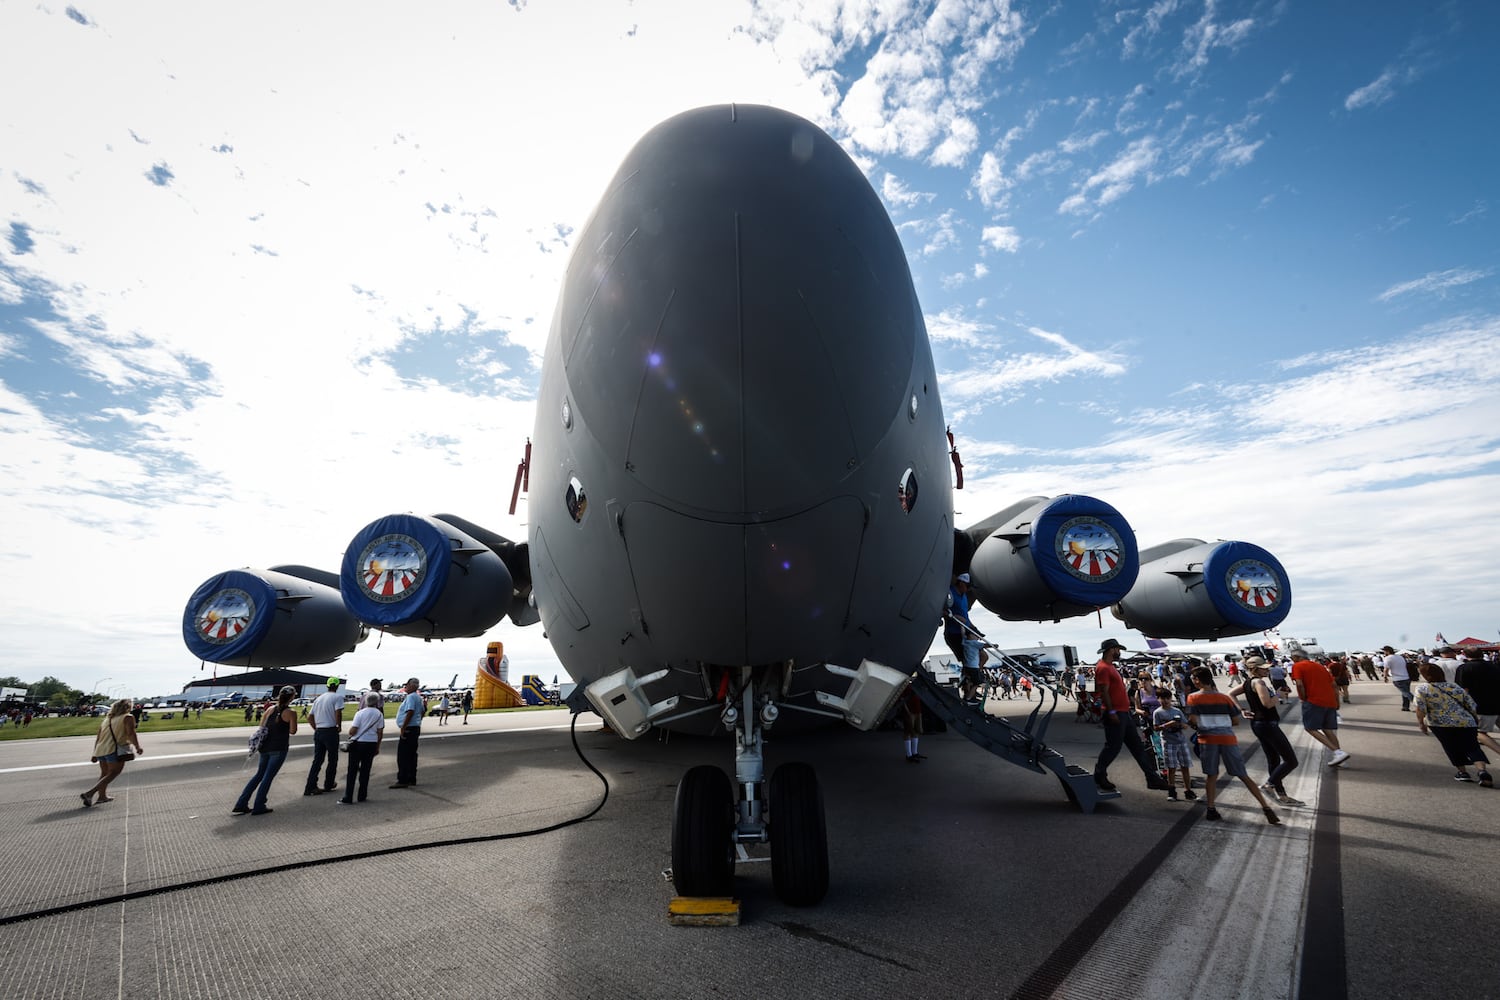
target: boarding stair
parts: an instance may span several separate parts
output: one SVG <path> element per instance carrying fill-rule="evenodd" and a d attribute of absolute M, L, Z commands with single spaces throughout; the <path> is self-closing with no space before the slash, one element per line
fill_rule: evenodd
<path fill-rule="evenodd" d="M 965 702 L 954 689 L 938 682 L 926 667 L 918 667 L 914 675 L 913 686 L 924 705 L 951 728 L 982 748 L 1018 766 L 1040 773 L 1053 773 L 1058 777 L 1069 800 L 1086 814 L 1091 814 L 1099 802 L 1120 797 L 1119 791 L 1106 791 L 1096 785 L 1091 771 L 1067 762 L 1062 755 L 1045 744 L 1044 737 L 1056 708 L 1058 695 L 1055 687 L 992 645 L 986 644 L 987 651 L 999 661 L 999 666 L 1030 676 L 1040 696 L 1037 704 L 1021 727 L 986 712 L 984 695 L 976 702 Z"/>

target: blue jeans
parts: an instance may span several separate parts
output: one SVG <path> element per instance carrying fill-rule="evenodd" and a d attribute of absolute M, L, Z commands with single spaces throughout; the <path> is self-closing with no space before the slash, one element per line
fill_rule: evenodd
<path fill-rule="evenodd" d="M 326 758 L 326 775 L 323 783 L 325 790 L 331 790 L 336 786 L 338 757 L 339 729 L 332 727 L 316 728 L 313 735 L 314 757 L 307 777 L 306 791 L 313 791 L 318 785 L 318 773 Z"/>
<path fill-rule="evenodd" d="M 272 782 L 286 759 L 288 751 L 276 751 L 259 754 L 259 763 L 256 773 L 244 787 L 236 804 L 235 809 L 244 809 L 249 807 L 251 794 L 256 792 L 253 811 L 260 811 L 266 808 L 267 795 Z"/>
<path fill-rule="evenodd" d="M 1408 710 L 1412 700 L 1411 689 L 1411 680 L 1397 680 L 1393 679 L 1392 683 L 1400 691 L 1402 698 L 1402 702 L 1401 709 L 1404 711 Z"/>

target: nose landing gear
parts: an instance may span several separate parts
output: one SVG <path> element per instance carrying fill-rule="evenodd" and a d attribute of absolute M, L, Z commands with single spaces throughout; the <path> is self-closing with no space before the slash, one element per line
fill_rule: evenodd
<path fill-rule="evenodd" d="M 812 766 L 798 762 L 782 764 L 771 777 L 767 801 L 762 737 L 778 716 L 770 693 L 757 694 L 751 668 L 741 668 L 739 697 L 727 703 L 722 716 L 726 727 L 734 729 L 736 738 L 735 782 L 740 786 L 737 803 L 728 777 L 717 767 L 702 764 L 687 771 L 679 784 L 674 805 L 672 832 L 673 881 L 680 896 L 724 896 L 731 895 L 736 844 L 770 843 L 774 892 L 788 905 L 807 906 L 820 902 L 829 886 L 826 825 L 822 795 Z"/>

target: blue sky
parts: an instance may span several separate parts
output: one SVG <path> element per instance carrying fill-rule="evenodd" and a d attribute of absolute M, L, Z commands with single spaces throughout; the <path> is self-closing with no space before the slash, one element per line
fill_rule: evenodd
<path fill-rule="evenodd" d="M 957 522 L 971 523 L 1023 496 L 1091 491 L 1126 514 L 1144 546 L 1178 536 L 1245 539 L 1272 550 L 1291 574 L 1295 606 L 1283 630 L 1346 649 L 1500 634 L 1500 502 L 1500 255 L 1494 3 L 1328 5 L 1296 2 L 1017 3 L 514 3 L 258 5 L 252 19 L 169 1 L 121 8 L 0 2 L 0 34 L 12 41 L 8 78 L 29 82 L 0 127 L 0 584 L 0 673 L 168 692 L 203 674 L 178 637 L 182 604 L 201 581 L 223 569 L 297 561 L 332 569 L 357 529 L 390 511 L 451 511 L 518 539 L 525 519 L 505 515 L 515 465 L 531 427 L 541 351 L 571 241 L 629 145 L 654 123 L 690 106 L 729 101 L 777 104 L 817 122 L 845 145 L 883 198 L 906 246 L 967 475 Z M 386 640 L 341 661 L 351 677 L 468 674 L 484 640 L 425 645 Z M 1140 639 L 1107 620 L 988 626 L 1003 645 Z M 518 671 L 559 672 L 539 629 L 499 627 Z"/>

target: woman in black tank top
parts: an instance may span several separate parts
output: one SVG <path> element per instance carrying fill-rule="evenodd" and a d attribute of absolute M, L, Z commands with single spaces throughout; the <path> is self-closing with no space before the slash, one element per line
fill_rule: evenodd
<path fill-rule="evenodd" d="M 1262 657 L 1252 656 L 1244 661 L 1248 677 L 1243 684 L 1228 693 L 1233 697 L 1243 689 L 1251 720 L 1251 729 L 1261 746 L 1266 758 L 1268 777 L 1261 789 L 1273 789 L 1282 805 L 1303 805 L 1286 793 L 1282 780 L 1300 764 L 1290 742 L 1280 726 L 1279 703 L 1267 680 L 1269 669 Z"/>
<path fill-rule="evenodd" d="M 297 714 L 288 706 L 297 693 L 295 688 L 288 686 L 281 688 L 276 706 L 267 714 L 262 727 L 265 731 L 258 749 L 259 764 L 256 773 L 245 786 L 231 812 L 235 815 L 250 813 L 258 815 L 274 811 L 265 803 L 270 786 L 285 760 L 289 750 L 290 737 L 297 731 Z M 252 793 L 255 797 L 253 810 L 250 805 Z"/>

